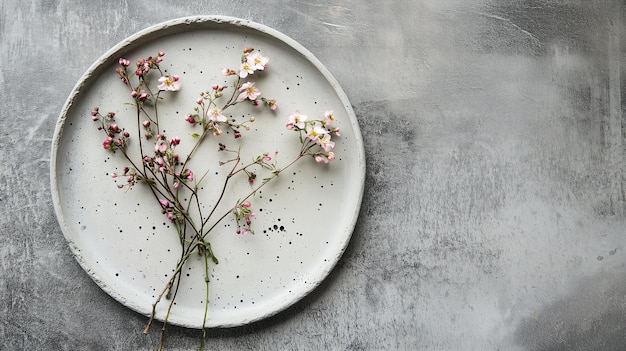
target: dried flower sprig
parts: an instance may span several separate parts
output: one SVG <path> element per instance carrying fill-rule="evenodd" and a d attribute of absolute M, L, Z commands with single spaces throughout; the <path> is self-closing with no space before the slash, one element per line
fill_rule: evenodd
<path fill-rule="evenodd" d="M 137 135 L 133 136 L 116 122 L 116 112 L 102 114 L 97 106 L 91 112 L 91 117 L 105 136 L 101 146 L 108 151 L 120 155 L 129 163 L 124 168 L 122 174 L 112 173 L 112 178 L 126 177 L 126 184 L 119 183 L 117 187 L 130 189 L 138 184 L 144 184 L 148 186 L 160 208 L 161 213 L 171 222 L 176 230 L 181 246 L 181 253 L 173 273 L 152 305 L 152 311 L 144 332 L 148 332 L 156 314 L 156 308 L 163 298 L 170 299 L 163 321 L 159 350 L 163 349 L 165 332 L 181 279 L 181 270 L 194 252 L 204 258 L 204 280 L 206 297 L 200 349 L 204 346 L 208 313 L 209 265 L 219 263 L 207 236 L 225 219 L 232 215 L 237 224 L 236 234 L 253 234 L 252 224 L 255 214 L 250 200 L 258 191 L 284 171 L 308 155 L 320 164 L 335 160 L 333 136 L 340 136 L 339 129 L 331 126 L 334 120 L 333 111 L 326 111 L 323 118 L 311 119 L 296 110 L 288 116 L 287 129 L 297 132 L 302 147 L 294 159 L 281 166 L 277 163 L 278 150 L 271 156 L 269 152 L 263 152 L 246 163 L 241 161 L 241 144 L 236 148 L 228 148 L 220 136 L 229 130 L 237 141 L 255 120 L 254 116 L 239 120 L 226 116 L 225 111 L 245 101 L 254 106 L 264 105 L 274 112 L 279 108 L 275 99 L 263 97 L 261 91 L 254 81 L 248 79 L 268 68 L 269 58 L 253 48 L 243 49 L 238 69 L 226 68 L 222 70 L 222 75 L 233 78 L 232 86 L 214 84 L 200 93 L 194 104 L 193 111 L 185 115 L 184 121 L 192 127 L 190 152 L 181 156 L 177 146 L 185 142 L 178 137 L 168 137 L 161 125 L 158 105 L 165 100 L 163 94 L 174 93 L 182 88 L 182 82 L 179 76 L 164 73 L 161 67 L 165 53 L 160 51 L 155 55 L 135 61 L 135 67 L 131 68 L 131 60 L 120 58 L 116 73 L 127 88 L 135 110 Z M 218 151 L 231 156 L 217 161 L 220 166 L 230 166 L 222 186 L 215 191 L 215 200 L 206 214 L 199 193 L 200 186 L 207 172 L 196 172 L 189 167 L 189 162 L 202 144 L 213 137 L 217 142 Z M 244 174 L 251 186 L 229 209 L 221 213 L 214 213 L 222 201 L 231 181 L 238 174 Z M 132 156 L 130 146 L 133 142 L 139 147 L 139 159 Z M 154 85 L 152 78 L 153 72 L 158 72 L 159 77 Z M 261 182 L 256 182 L 258 173 L 266 173 Z"/>

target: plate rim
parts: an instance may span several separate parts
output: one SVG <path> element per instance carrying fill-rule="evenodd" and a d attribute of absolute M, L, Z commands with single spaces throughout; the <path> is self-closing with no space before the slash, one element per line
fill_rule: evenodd
<path fill-rule="evenodd" d="M 55 213 L 60 228 L 73 256 L 82 268 L 97 286 L 118 302 L 136 312 L 145 315 L 151 304 L 146 307 L 132 304 L 96 274 L 83 257 L 80 249 L 74 241 L 74 234 L 64 219 L 60 196 L 57 165 L 59 144 L 63 138 L 64 126 L 69 113 L 84 89 L 94 79 L 112 62 L 119 58 L 120 53 L 132 46 L 141 46 L 143 40 L 157 33 L 174 34 L 185 31 L 185 26 L 199 26 L 195 30 L 210 25 L 217 26 L 222 25 L 240 27 L 262 33 L 282 42 L 302 55 L 328 82 L 343 105 L 354 134 L 355 149 L 351 153 L 357 158 L 355 172 L 359 177 L 353 180 L 359 183 L 358 194 L 352 214 L 352 219 L 346 227 L 345 240 L 338 249 L 337 256 L 320 278 L 303 290 L 287 303 L 275 308 L 263 315 L 236 323 L 223 323 L 208 326 L 207 328 L 226 328 L 246 325 L 275 315 L 291 307 L 320 286 L 328 277 L 335 268 L 343 255 L 354 233 L 361 209 L 365 185 L 366 166 L 364 144 L 356 115 L 345 93 L 335 78 L 325 66 L 306 48 L 286 35 L 265 25 L 253 21 L 230 16 L 210 15 L 199 15 L 173 19 L 150 26 L 131 35 L 116 44 L 99 57 L 81 76 L 69 94 L 57 119 L 53 136 L 50 157 L 50 181 L 52 200 Z M 199 330 L 199 326 L 177 320 L 169 320 L 168 323 Z M 172 33 L 166 33 L 172 30 L 177 30 Z"/>

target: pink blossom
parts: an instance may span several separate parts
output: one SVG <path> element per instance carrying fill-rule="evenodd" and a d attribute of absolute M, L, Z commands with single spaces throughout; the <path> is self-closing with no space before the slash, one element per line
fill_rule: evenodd
<path fill-rule="evenodd" d="M 144 120 L 142 123 L 144 127 L 149 127 L 151 123 L 150 120 Z"/>
<path fill-rule="evenodd" d="M 176 91 L 180 90 L 181 86 L 181 83 L 179 77 L 175 75 L 171 76 L 168 75 L 160 77 L 158 81 L 159 83 L 157 87 L 159 90 L 166 91 Z"/>
<path fill-rule="evenodd" d="M 168 200 L 164 199 L 159 199 L 160 204 L 164 207 L 169 207 L 170 204 Z"/>
<path fill-rule="evenodd" d="M 302 114 L 301 114 L 299 110 L 296 110 L 288 116 L 289 120 L 287 124 L 286 125 L 287 129 L 292 129 L 295 127 L 298 129 L 304 129 L 305 127 L 305 121 L 307 120 L 307 116 Z"/>
<path fill-rule="evenodd" d="M 322 122 L 323 126 L 327 126 L 331 125 L 335 118 L 332 110 L 327 110 L 324 115 L 325 117 L 325 118 Z"/>
<path fill-rule="evenodd" d="M 166 151 L 167 149 L 167 143 L 163 142 L 160 142 L 155 144 L 155 152 L 158 153 L 162 153 Z"/>
<path fill-rule="evenodd" d="M 222 69 L 222 73 L 224 76 L 228 76 L 237 74 L 238 73 L 234 70 L 229 68 L 224 68 Z"/>
<path fill-rule="evenodd" d="M 267 103 L 271 110 L 277 110 L 278 106 L 275 99 L 271 99 L 267 101 Z"/>
<path fill-rule="evenodd" d="M 223 115 L 220 109 L 216 107 L 207 111 L 207 115 L 211 121 L 216 122 L 225 122 L 227 121 L 227 117 Z"/>
<path fill-rule="evenodd" d="M 256 51 L 251 53 L 246 56 L 246 62 L 255 70 L 264 70 L 266 67 L 269 60 L 269 58 L 262 56 L 262 55 L 260 51 Z"/>
<path fill-rule="evenodd" d="M 245 78 L 249 75 L 254 73 L 255 69 L 254 68 L 248 61 L 244 62 L 240 65 L 239 76 L 241 78 Z"/>
<path fill-rule="evenodd" d="M 179 137 L 175 137 L 171 139 L 170 142 L 171 145 L 175 146 L 180 144 L 181 140 Z"/>
<path fill-rule="evenodd" d="M 259 89 L 258 89 L 254 86 L 255 82 L 247 82 L 243 84 L 239 90 L 241 92 L 236 100 L 241 101 L 247 99 L 254 101 L 261 93 Z"/>
<path fill-rule="evenodd" d="M 319 141 L 320 137 L 326 134 L 328 134 L 328 131 L 322 127 L 318 125 L 314 125 L 316 126 L 310 126 L 306 127 L 306 132 L 307 132 L 306 136 L 311 140 L 317 143 L 319 143 Z"/>
<path fill-rule="evenodd" d="M 335 144 L 332 140 L 331 142 L 331 137 L 329 133 L 326 133 L 319 137 L 317 143 L 323 148 L 325 152 L 329 152 L 334 148 Z"/>
<path fill-rule="evenodd" d="M 334 160 L 335 158 L 335 156 L 333 152 L 329 152 L 325 154 L 316 154 L 314 155 L 314 159 L 319 163 L 329 163 L 329 162 Z"/>

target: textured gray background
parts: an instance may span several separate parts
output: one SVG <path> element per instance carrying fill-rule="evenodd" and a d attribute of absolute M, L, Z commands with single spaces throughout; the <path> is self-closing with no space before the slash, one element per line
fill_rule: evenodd
<path fill-rule="evenodd" d="M 210 331 L 209 349 L 312 350 L 411 349 L 426 350 L 626 350 L 626 209 L 624 201 L 624 80 L 621 73 L 626 67 L 623 1 L 504 0 L 306 1 L 136 1 L 4 0 L 0 2 L 0 314 L 0 350 L 154 350 L 158 334 L 142 335 L 145 318 L 125 308 L 100 290 L 73 259 L 54 216 L 49 187 L 49 152 L 55 121 L 71 88 L 93 61 L 120 40 L 148 26 L 177 17 L 204 14 L 228 15 L 254 20 L 285 33 L 312 51 L 338 79 L 354 106 L 366 141 L 367 183 L 360 218 L 348 250 L 329 278 L 306 299 L 276 317 L 242 328 Z M 167 344 L 170 349 L 194 349 L 197 332 L 171 327 Z"/>

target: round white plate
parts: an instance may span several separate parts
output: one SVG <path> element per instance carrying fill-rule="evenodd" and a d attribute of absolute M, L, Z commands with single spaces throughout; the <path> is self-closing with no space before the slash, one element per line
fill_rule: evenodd
<path fill-rule="evenodd" d="M 176 233 L 145 186 L 140 184 L 129 191 L 116 188 L 124 179 L 111 179 L 111 172 L 119 172 L 126 164 L 120 154 L 112 154 L 102 148 L 103 136 L 91 118 L 90 110 L 98 105 L 102 112 L 115 111 L 117 123 L 136 134 L 135 117 L 128 93 L 114 71 L 120 57 L 134 61 L 164 51 L 163 69 L 180 76 L 182 90 L 166 96 L 159 115 L 170 137 L 177 135 L 185 142 L 194 131 L 184 119 L 185 114 L 192 111 L 199 92 L 210 89 L 212 84 L 231 84 L 221 73 L 223 67 L 237 68 L 244 47 L 254 47 L 270 58 L 268 70 L 258 73 L 257 85 L 266 97 L 276 98 L 280 107 L 275 112 L 250 106 L 235 106 L 230 113 L 256 116 L 252 130 L 236 141 L 231 134 L 222 134 L 220 141 L 235 148 L 241 142 L 243 160 L 265 151 L 278 151 L 279 166 L 293 158 L 300 148 L 296 133 L 284 129 L 288 114 L 297 109 L 311 118 L 323 118 L 324 110 L 333 110 L 342 133 L 335 148 L 336 160 L 327 165 L 317 163 L 311 158 L 303 159 L 258 193 L 251 201 L 257 215 L 252 225 L 256 234 L 236 235 L 234 219 L 228 218 L 208 236 L 220 264 L 212 266 L 207 327 L 227 327 L 243 325 L 273 315 L 298 301 L 313 289 L 327 276 L 342 254 L 351 236 L 358 215 L 364 186 L 365 162 L 362 140 L 355 115 L 347 98 L 335 79 L 310 52 L 288 37 L 262 25 L 234 18 L 201 16 L 174 20 L 146 29 L 121 42 L 96 61 L 82 77 L 67 100 L 56 127 L 51 156 L 51 182 L 54 206 L 60 225 L 74 255 L 83 268 L 104 291 L 133 310 L 148 316 L 154 300 L 168 280 L 180 255 L 180 249 Z M 168 322 L 186 327 L 201 328 L 203 319 L 205 294 L 203 262 L 193 257 L 183 269 L 182 282 Z M 225 156 L 205 147 L 197 156 L 209 169 L 202 200 L 207 203 L 214 199 L 227 170 L 216 163 Z M 251 188 L 243 176 L 229 189 L 224 203 L 230 206 Z M 164 299 L 157 310 L 157 318 L 162 320 L 168 301 Z"/>

